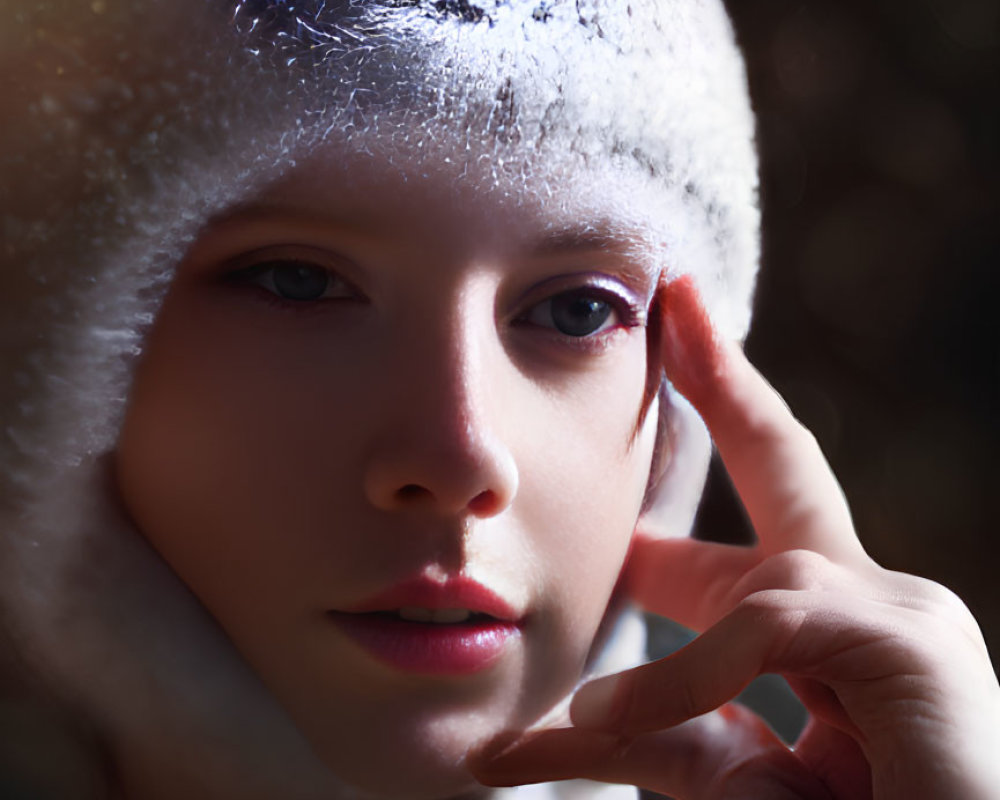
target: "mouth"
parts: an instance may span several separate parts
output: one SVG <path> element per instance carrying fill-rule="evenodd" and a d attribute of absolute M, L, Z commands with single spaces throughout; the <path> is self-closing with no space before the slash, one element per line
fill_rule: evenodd
<path fill-rule="evenodd" d="M 413 606 L 396 609 L 392 611 L 371 612 L 387 618 L 416 623 L 426 623 L 438 625 L 455 625 L 469 623 L 479 623 L 497 619 L 487 614 L 480 613 L 464 608 L 446 608 L 436 609 Z"/>
<path fill-rule="evenodd" d="M 462 577 L 441 583 L 422 578 L 402 583 L 348 608 L 329 612 L 329 617 L 343 634 L 379 663 L 401 672 L 430 675 L 468 675 L 484 671 L 496 663 L 513 643 L 520 638 L 523 616 L 497 594 L 477 582 Z"/>
<path fill-rule="evenodd" d="M 439 621 L 445 624 L 464 621 L 463 614 L 488 616 L 501 621 L 512 622 L 524 616 L 497 593 L 477 581 L 464 577 L 456 577 L 441 582 L 421 577 L 399 583 L 342 610 L 351 613 L 383 613 L 396 614 L 415 622 L 430 622 Z"/>

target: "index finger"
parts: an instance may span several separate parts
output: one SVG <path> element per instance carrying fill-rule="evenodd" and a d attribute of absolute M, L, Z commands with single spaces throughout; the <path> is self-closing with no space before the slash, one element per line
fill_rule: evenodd
<path fill-rule="evenodd" d="M 844 495 L 813 435 L 796 420 L 782 399 L 745 357 L 738 345 L 718 340 L 691 277 L 685 276 L 662 287 L 660 300 L 664 315 L 662 349 L 666 375 L 702 416 L 756 530 L 761 549 L 764 555 L 799 548 L 813 550 L 837 561 L 854 560 L 865 554 L 856 535 Z"/>

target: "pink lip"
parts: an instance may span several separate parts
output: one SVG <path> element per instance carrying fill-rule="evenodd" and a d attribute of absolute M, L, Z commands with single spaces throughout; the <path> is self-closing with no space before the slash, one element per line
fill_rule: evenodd
<path fill-rule="evenodd" d="M 470 579 L 460 577 L 441 583 L 422 578 L 407 580 L 345 609 L 332 611 L 328 614 L 340 630 L 380 662 L 404 672 L 435 675 L 467 675 L 487 669 L 502 655 L 509 642 L 520 635 L 521 627 L 517 612 L 493 591 Z M 475 615 L 465 622 L 453 624 L 414 622 L 401 619 L 392 613 L 405 607 L 433 609 L 467 609 Z"/>
<path fill-rule="evenodd" d="M 492 590 L 469 578 L 457 577 L 442 583 L 423 578 L 417 578 L 405 581 L 345 609 L 348 613 L 365 613 L 383 611 L 393 611 L 403 607 L 419 607 L 438 610 L 443 609 L 466 608 L 474 613 L 488 615 L 504 621 L 515 621 L 519 615 L 510 605 Z"/>

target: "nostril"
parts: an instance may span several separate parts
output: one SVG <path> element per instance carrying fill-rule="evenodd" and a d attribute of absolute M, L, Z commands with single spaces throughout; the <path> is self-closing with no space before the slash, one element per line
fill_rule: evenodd
<path fill-rule="evenodd" d="M 450 495 L 446 493 L 439 493 L 419 483 L 409 483 L 400 486 L 386 496 L 388 503 L 380 508 L 400 511 L 404 510 L 415 511 L 425 509 L 435 509 L 445 513 L 467 513 L 484 518 L 497 514 L 504 506 L 503 495 L 493 490 L 483 490 L 468 500 L 463 499 L 468 496 L 457 492 Z"/>
<path fill-rule="evenodd" d="M 424 502 L 432 498 L 430 490 L 415 484 L 408 484 L 399 488 L 396 492 L 396 497 L 401 503 L 408 504 Z"/>
<path fill-rule="evenodd" d="M 474 497 L 468 504 L 469 510 L 474 514 L 481 516 L 493 515 L 499 503 L 499 499 L 495 492 L 490 490 L 486 490 Z"/>

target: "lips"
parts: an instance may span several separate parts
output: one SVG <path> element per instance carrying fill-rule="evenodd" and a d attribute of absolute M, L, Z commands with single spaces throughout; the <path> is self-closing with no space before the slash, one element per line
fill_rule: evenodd
<path fill-rule="evenodd" d="M 509 645 L 521 632 L 520 615 L 512 606 L 488 588 L 468 578 L 455 578 L 442 583 L 422 578 L 402 582 L 345 610 L 331 611 L 329 615 L 334 624 L 356 644 L 381 663 L 402 672 L 433 675 L 467 675 L 485 670 L 498 660 Z"/>

